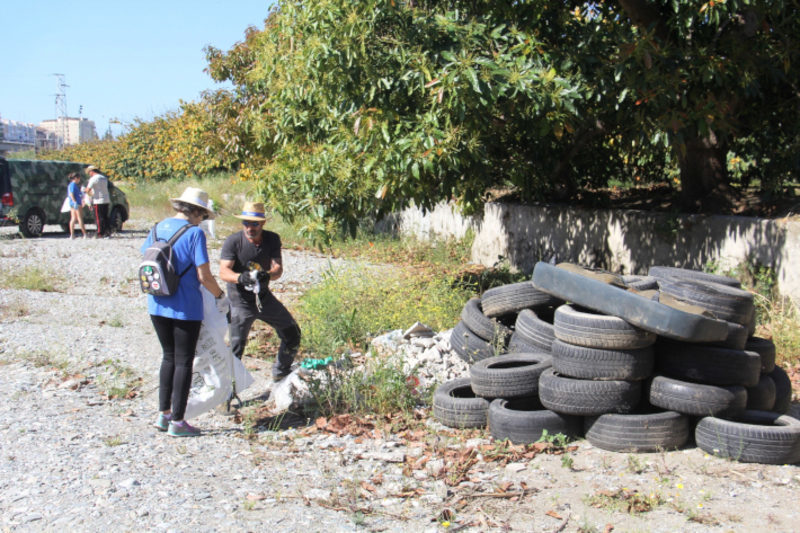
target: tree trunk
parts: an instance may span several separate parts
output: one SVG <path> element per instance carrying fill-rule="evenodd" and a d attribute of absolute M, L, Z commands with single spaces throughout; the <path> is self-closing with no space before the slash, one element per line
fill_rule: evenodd
<path fill-rule="evenodd" d="M 722 210 L 730 205 L 733 192 L 730 188 L 726 162 L 727 148 L 717 141 L 713 133 L 703 138 L 697 137 L 688 141 L 685 146 L 685 152 L 680 155 L 679 160 L 681 187 L 681 202 L 684 209 L 690 211 Z"/>

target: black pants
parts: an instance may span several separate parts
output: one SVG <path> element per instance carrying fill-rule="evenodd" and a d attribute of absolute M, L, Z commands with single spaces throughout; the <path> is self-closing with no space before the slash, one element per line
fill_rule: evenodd
<path fill-rule="evenodd" d="M 183 420 L 190 390 L 192 377 L 192 367 L 202 321 L 188 321 L 150 315 L 155 330 L 162 347 L 163 355 L 160 371 L 159 390 L 159 411 L 171 411 L 174 420 Z"/>
<path fill-rule="evenodd" d="M 94 204 L 95 219 L 97 227 L 97 236 L 109 236 L 111 233 L 109 219 L 109 204 Z"/>
<path fill-rule="evenodd" d="M 260 295 L 262 307 L 261 313 L 257 308 L 255 303 L 245 303 L 236 299 L 232 299 L 230 323 L 229 328 L 232 353 L 241 360 L 247 341 L 248 335 L 253 323 L 257 319 L 262 320 L 274 328 L 281 341 L 274 369 L 285 370 L 290 368 L 298 349 L 301 338 L 301 331 L 296 322 L 284 305 L 270 292 Z"/>

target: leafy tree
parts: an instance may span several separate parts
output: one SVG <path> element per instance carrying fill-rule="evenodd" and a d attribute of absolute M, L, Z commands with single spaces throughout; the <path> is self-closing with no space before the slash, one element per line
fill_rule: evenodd
<path fill-rule="evenodd" d="M 282 0 L 270 14 L 262 31 L 249 29 L 245 40 L 226 53 L 208 48 L 209 71 L 216 80 L 232 80 L 236 88 L 230 100 L 239 108 L 240 145 L 256 169 L 261 192 L 286 216 L 311 215 L 316 220 L 308 229 L 325 235 L 339 222 L 352 229 L 361 216 L 393 210 L 412 202 L 426 207 L 441 199 L 456 198 L 465 210 L 476 209 L 490 187 L 512 185 L 527 199 L 555 192 L 568 199 L 584 184 L 605 184 L 609 178 L 635 175 L 657 180 L 672 168 L 679 168 L 681 190 L 688 205 L 726 195 L 730 179 L 726 162 L 732 151 L 751 162 L 749 172 L 774 190 L 797 168 L 798 129 L 797 80 L 798 11 L 796 2 L 756 0 L 697 1 L 681 0 L 586 2 L 527 0 L 451 0 L 446 2 L 402 0 Z"/>
<path fill-rule="evenodd" d="M 753 176 L 761 179 L 763 189 L 775 191 L 792 172 L 796 177 L 799 168 L 797 155 L 800 142 L 797 63 L 800 40 L 800 10 L 797 2 L 764 0 L 658 0 L 621 0 L 595 4 L 593 20 L 616 41 L 616 52 L 610 57 L 604 77 L 622 88 L 617 101 L 642 134 L 669 147 L 680 168 L 681 190 L 686 204 L 697 204 L 707 200 L 722 199 L 730 193 L 727 157 L 732 150 L 753 161 Z"/>

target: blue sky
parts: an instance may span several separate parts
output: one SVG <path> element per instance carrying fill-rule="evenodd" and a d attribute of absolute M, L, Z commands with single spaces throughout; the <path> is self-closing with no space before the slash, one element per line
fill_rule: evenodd
<path fill-rule="evenodd" d="M 82 1 L 67 2 L 52 0 L 0 0 L 0 118 L 37 124 L 56 115 L 55 96 L 58 91 L 58 79 L 53 73 L 65 74 L 67 111 L 70 116 L 78 116 L 79 106 L 83 106 L 82 116 L 95 121 L 98 134 L 102 136 L 113 118 L 129 123 L 136 117 L 146 120 L 179 108 L 179 100 L 196 101 L 203 90 L 226 87 L 215 83 L 203 70 L 206 64 L 203 48 L 208 44 L 227 51 L 237 42 L 243 41 L 246 28 L 253 25 L 261 30 L 272 0 L 234 0 L 230 1 L 196 0 Z M 117 134 L 122 131 L 122 126 L 111 124 L 112 131 Z"/>

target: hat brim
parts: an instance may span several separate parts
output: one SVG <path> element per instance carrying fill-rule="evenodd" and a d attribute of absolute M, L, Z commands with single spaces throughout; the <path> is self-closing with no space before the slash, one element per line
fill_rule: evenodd
<path fill-rule="evenodd" d="M 232 215 L 236 218 L 243 220 L 259 222 L 266 222 L 266 217 L 260 217 L 248 215 Z"/>
<path fill-rule="evenodd" d="M 194 206 L 204 210 L 208 215 L 208 220 L 212 220 L 216 218 L 216 213 L 205 206 L 201 204 L 188 200 L 181 198 L 170 198 L 170 201 L 175 201 L 180 202 Z"/>

